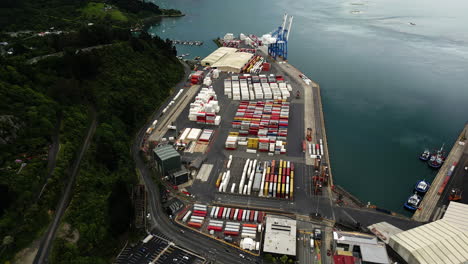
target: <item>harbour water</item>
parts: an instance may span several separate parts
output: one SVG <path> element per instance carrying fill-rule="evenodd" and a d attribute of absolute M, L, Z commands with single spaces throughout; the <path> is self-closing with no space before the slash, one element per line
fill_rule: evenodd
<path fill-rule="evenodd" d="M 163 8 L 174 8 L 182 10 L 187 16 L 178 18 L 165 18 L 151 26 L 149 31 L 163 38 L 196 40 L 205 41 L 202 46 L 177 46 L 179 54 L 190 53 L 190 58 L 207 55 L 217 47 L 211 40 L 228 32 L 262 35 L 274 30 L 280 24 L 284 11 L 295 16 L 289 43 L 289 62 L 321 85 L 326 126 L 335 183 L 343 187 L 362 200 L 398 212 L 403 212 L 402 206 L 418 179 L 432 180 L 436 173 L 418 160 L 418 155 L 426 148 L 436 149 L 445 142 L 448 151 L 468 118 L 468 19 L 468 1 L 456 0 L 450 2 L 417 0 L 410 2 L 399 0 L 349 0 L 332 2 L 320 0 L 255 0 L 222 1 L 210 0 L 163 0 L 156 3 Z"/>

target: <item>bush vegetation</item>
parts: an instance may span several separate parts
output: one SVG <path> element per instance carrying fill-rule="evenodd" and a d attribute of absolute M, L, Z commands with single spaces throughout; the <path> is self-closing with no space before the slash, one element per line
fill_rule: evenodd
<path fill-rule="evenodd" d="M 0 263 L 11 260 L 16 252 L 27 246 L 44 231 L 51 218 L 69 175 L 68 170 L 78 151 L 91 121 L 90 108 L 97 112 L 98 126 L 91 145 L 82 161 L 80 171 L 76 179 L 71 201 L 63 220 L 81 235 L 76 244 L 62 239 L 56 239 L 50 258 L 50 263 L 108 263 L 119 250 L 122 235 L 130 231 L 133 213 L 130 199 L 131 187 L 138 182 L 129 149 L 135 133 L 149 115 L 169 94 L 170 89 L 182 77 L 183 68 L 175 57 L 175 50 L 170 43 L 157 37 L 151 38 L 146 32 L 136 36 L 127 31 L 103 22 L 93 26 L 77 26 L 70 33 L 42 39 L 34 44 L 37 48 L 12 57 L 0 57 L 0 98 L 0 139 L 5 140 L 5 144 L 0 143 L 0 188 L 2 201 L 0 209 L 0 239 L 9 241 L 0 247 Z M 54 132 L 59 129 L 60 148 L 54 173 L 48 178 L 47 155 Z M 25 62 L 37 50 L 65 53 L 60 57 L 50 57 L 31 65 Z M 2 2 L 2 5 L 11 5 L 12 10 L 19 5 L 51 5 L 59 0 L 39 0 L 32 4 L 27 0 Z M 77 5 L 87 1 L 60 0 L 65 9 L 73 5 L 62 17 L 75 14 Z M 79 47 L 109 44 L 101 48 L 88 51 L 76 51 Z M 134 6 L 120 7 L 123 1 L 110 1 L 124 10 L 131 10 Z M 23 162 L 27 164 L 18 175 L 17 172 Z M 18 24 L 23 26 L 28 24 L 20 18 Z"/>

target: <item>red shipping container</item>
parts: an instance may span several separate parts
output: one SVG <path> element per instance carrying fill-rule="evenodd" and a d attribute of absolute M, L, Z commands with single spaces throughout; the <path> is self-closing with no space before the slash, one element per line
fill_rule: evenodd
<path fill-rule="evenodd" d="M 191 227 L 197 228 L 201 228 L 201 224 L 200 223 L 190 222 L 187 224 Z"/>
<path fill-rule="evenodd" d="M 223 214 L 224 208 L 225 207 L 221 207 L 219 210 L 217 217 L 217 218 L 221 218 Z"/>
<path fill-rule="evenodd" d="M 239 209 L 237 220 L 240 221 L 242 220 L 243 209 Z"/>

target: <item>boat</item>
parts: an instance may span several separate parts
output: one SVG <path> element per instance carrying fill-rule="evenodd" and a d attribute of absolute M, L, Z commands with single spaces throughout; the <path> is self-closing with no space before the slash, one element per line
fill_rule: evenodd
<path fill-rule="evenodd" d="M 424 180 L 420 180 L 420 182 L 419 180 L 415 186 L 415 190 L 419 193 L 423 194 L 427 192 L 429 190 L 430 184 Z"/>
<path fill-rule="evenodd" d="M 421 152 L 421 155 L 419 157 L 420 160 L 424 161 L 428 161 L 430 159 L 431 155 L 430 151 L 427 149 L 426 148 L 422 154 Z"/>
<path fill-rule="evenodd" d="M 414 211 L 418 209 L 419 204 L 421 200 L 421 198 L 417 193 L 413 193 L 415 194 L 411 195 L 405 203 L 404 206 L 406 209 Z"/>
<path fill-rule="evenodd" d="M 428 165 L 433 168 L 437 169 L 440 168 L 445 160 L 444 152 L 443 149 L 444 145 L 442 145 L 442 147 L 435 153 L 433 153 L 428 161 Z"/>

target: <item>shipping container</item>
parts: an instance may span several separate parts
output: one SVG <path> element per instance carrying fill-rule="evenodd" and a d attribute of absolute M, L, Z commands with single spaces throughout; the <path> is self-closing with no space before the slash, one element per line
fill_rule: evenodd
<path fill-rule="evenodd" d="M 244 214 L 244 210 L 243 209 L 239 209 L 239 214 L 237 218 L 238 221 L 242 221 L 242 219 Z"/>
<path fill-rule="evenodd" d="M 152 239 L 153 239 L 154 236 L 150 234 L 142 241 L 143 244 L 144 242 L 144 244 L 148 242 Z"/>
<path fill-rule="evenodd" d="M 216 212 L 215 210 L 214 218 L 218 218 L 219 210 L 220 212 L 220 207 L 218 207 L 220 206 L 216 207 Z"/>
<path fill-rule="evenodd" d="M 220 209 L 217 216 L 218 219 L 221 219 L 225 208 L 224 207 L 220 207 Z"/>
<path fill-rule="evenodd" d="M 234 216 L 236 209 L 232 208 L 232 210 L 230 207 L 230 212 L 229 219 L 232 220 L 234 219 Z"/>
<path fill-rule="evenodd" d="M 217 232 L 221 232 L 222 231 L 222 227 L 218 226 L 209 226 L 208 225 L 207 230 L 211 231 L 209 230 L 213 230 Z"/>
<path fill-rule="evenodd" d="M 263 212 L 259 212 L 258 222 L 257 220 L 258 224 L 259 223 L 263 222 L 264 214 Z"/>
<path fill-rule="evenodd" d="M 197 228 L 201 228 L 201 223 L 191 222 L 190 222 L 187 224 L 191 227 Z"/>

